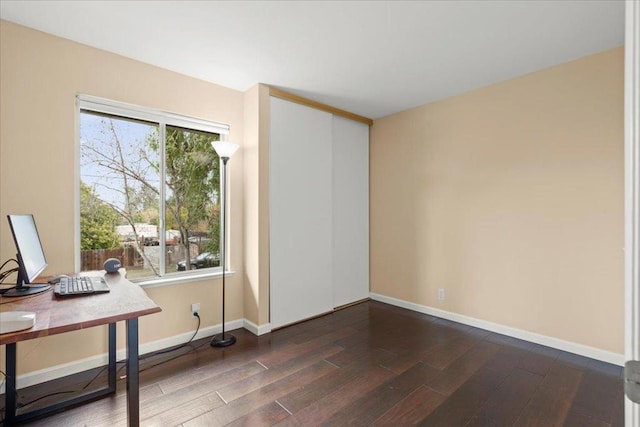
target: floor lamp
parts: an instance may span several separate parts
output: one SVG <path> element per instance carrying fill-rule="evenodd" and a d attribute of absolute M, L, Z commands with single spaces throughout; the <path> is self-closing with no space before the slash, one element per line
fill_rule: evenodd
<path fill-rule="evenodd" d="M 222 277 L 222 333 L 213 337 L 211 344 L 212 347 L 226 347 L 232 345 L 236 342 L 236 337 L 230 334 L 225 334 L 225 280 L 226 258 L 227 247 L 226 242 L 226 222 L 227 174 L 227 163 L 230 157 L 236 152 L 239 147 L 237 144 L 224 141 L 216 141 L 211 144 L 222 161 L 223 167 L 222 169 L 223 173 L 221 177 L 222 185 L 221 203 L 222 221 L 222 248 L 221 255 Z"/>

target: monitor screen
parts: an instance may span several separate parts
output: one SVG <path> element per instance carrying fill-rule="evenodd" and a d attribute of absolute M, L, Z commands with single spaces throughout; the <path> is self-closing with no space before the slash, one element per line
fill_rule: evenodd
<path fill-rule="evenodd" d="M 36 226 L 33 215 L 27 215 L 8 215 L 8 219 L 17 251 L 18 271 L 17 286 L 14 292 L 6 292 L 2 296 L 16 296 L 40 292 L 49 288 L 47 287 L 37 286 L 25 286 L 30 283 L 47 267 L 47 263 Z"/>

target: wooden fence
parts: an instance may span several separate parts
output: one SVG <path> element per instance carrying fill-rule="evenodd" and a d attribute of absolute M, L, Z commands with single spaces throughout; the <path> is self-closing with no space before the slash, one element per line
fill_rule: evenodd
<path fill-rule="evenodd" d="M 138 268 L 143 264 L 143 260 L 141 256 L 139 256 L 133 246 L 126 246 L 122 248 L 86 250 L 81 251 L 81 271 L 102 270 L 104 261 L 109 258 L 116 258 L 120 260 L 124 268 Z"/>

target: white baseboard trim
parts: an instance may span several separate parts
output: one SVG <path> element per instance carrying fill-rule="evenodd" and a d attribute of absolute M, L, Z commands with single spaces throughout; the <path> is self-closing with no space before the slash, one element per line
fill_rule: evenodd
<path fill-rule="evenodd" d="M 252 322 L 247 319 L 244 319 L 243 322 L 244 322 L 243 327 L 250 332 L 258 336 L 263 335 L 267 333 L 270 333 L 272 328 L 270 323 L 264 324 L 259 326 Z"/>
<path fill-rule="evenodd" d="M 531 332 L 451 312 L 402 300 L 374 293 L 370 293 L 371 299 L 399 307 L 449 320 L 516 338 L 543 345 L 620 366 L 624 366 L 624 355 L 611 352 L 576 343 Z"/>
<path fill-rule="evenodd" d="M 102 354 L 36 371 L 33 371 L 23 375 L 19 375 L 16 380 L 18 390 L 24 388 L 58 378 L 70 375 L 105 365 L 108 363 L 108 354 Z M 142 355 L 182 344 L 188 341 L 194 332 L 188 332 L 151 342 L 140 344 L 139 349 L 139 354 Z M 196 340 L 214 335 L 222 331 L 221 324 L 200 329 L 193 339 Z M 229 322 L 225 322 L 225 331 L 243 328 L 247 321 L 246 319 L 238 319 Z M 126 356 L 125 348 L 117 350 L 117 360 L 123 360 Z M 0 380 L 0 394 L 5 393 L 5 382 Z M 256 331 L 264 331 L 266 324 L 259 327 L 255 326 Z M 257 335 L 253 330 L 246 328 L 248 330 Z M 270 325 L 267 330 L 270 331 Z"/>

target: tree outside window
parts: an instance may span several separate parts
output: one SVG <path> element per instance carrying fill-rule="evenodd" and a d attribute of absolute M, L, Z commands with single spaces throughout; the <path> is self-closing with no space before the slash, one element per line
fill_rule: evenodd
<path fill-rule="evenodd" d="M 100 269 L 106 258 L 117 257 L 121 260 L 131 278 L 148 278 L 178 271 L 220 266 L 220 179 L 219 160 L 210 143 L 220 139 L 219 134 L 129 118 L 82 109 L 80 113 L 80 209 L 81 271 Z M 203 253 L 207 263 L 194 262 Z"/>

